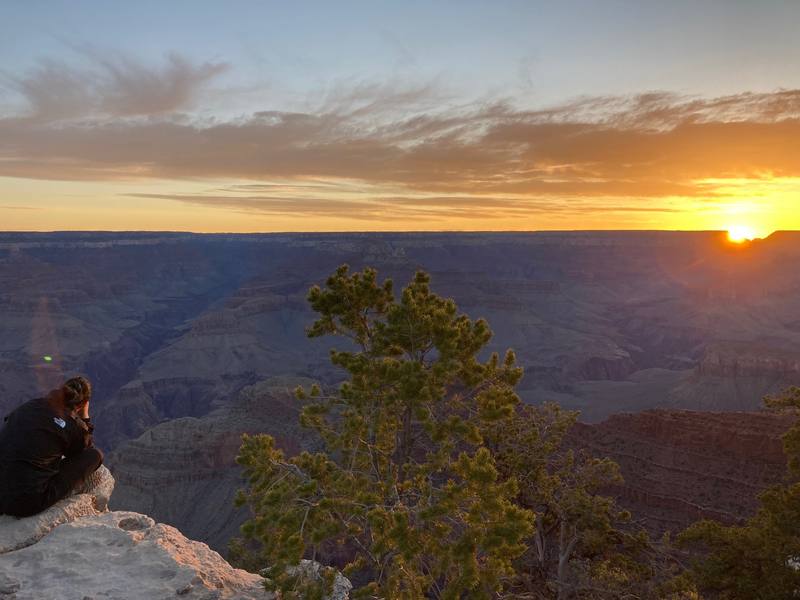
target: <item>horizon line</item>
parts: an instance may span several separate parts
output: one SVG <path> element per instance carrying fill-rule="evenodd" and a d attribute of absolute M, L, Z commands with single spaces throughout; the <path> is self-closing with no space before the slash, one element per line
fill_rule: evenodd
<path fill-rule="evenodd" d="M 215 235 L 219 234 L 238 235 L 256 235 L 289 234 L 297 233 L 304 234 L 314 234 L 318 233 L 333 234 L 340 233 L 344 234 L 357 233 L 591 233 L 717 233 L 728 233 L 728 229 L 646 229 L 628 228 L 618 229 L 609 228 L 605 229 L 395 229 L 388 230 L 368 229 L 339 229 L 264 231 L 203 231 L 172 229 L 0 229 L 0 235 L 6 234 L 37 233 L 167 233 L 203 235 Z M 800 233 L 800 229 L 776 229 L 764 237 L 777 233 Z"/>
<path fill-rule="evenodd" d="M 515 230 L 383 230 L 333 230 L 305 231 L 301 230 L 283 231 L 248 231 L 244 232 L 228 231 L 212 231 L 140 229 L 89 229 L 85 230 L 77 229 L 64 229 L 62 230 L 0 230 L 0 235 L 51 234 L 147 234 L 200 235 L 330 235 L 374 234 L 376 235 L 399 234 L 541 234 L 550 233 L 554 234 L 563 233 L 674 233 L 697 234 L 728 234 L 728 229 L 547 229 Z M 776 234 L 785 233 L 800 233 L 800 229 L 778 229 L 768 234 L 754 239 L 766 239 Z"/>

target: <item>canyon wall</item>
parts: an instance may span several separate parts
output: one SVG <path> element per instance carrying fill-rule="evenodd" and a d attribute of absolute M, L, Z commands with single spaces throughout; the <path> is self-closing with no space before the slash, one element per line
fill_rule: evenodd
<path fill-rule="evenodd" d="M 597 424 L 578 423 L 569 434 L 569 445 L 599 457 L 609 457 L 620 465 L 625 484 L 606 490 L 655 536 L 668 532 L 677 533 L 696 520 L 708 518 L 730 524 L 738 523 L 755 512 L 758 494 L 768 486 L 782 481 L 786 474 L 786 463 L 781 437 L 795 421 L 795 417 L 767 412 L 704 413 L 690 411 L 653 410 L 635 414 L 619 414 Z"/>
<path fill-rule="evenodd" d="M 794 421 L 794 417 L 766 412 L 736 412 L 714 413 L 677 410 L 651 410 L 633 414 L 619 414 L 597 424 L 577 423 L 568 435 L 567 446 L 600 457 L 609 457 L 619 463 L 625 484 L 603 491 L 613 496 L 656 538 L 667 531 L 677 533 L 696 520 L 706 517 L 733 524 L 754 513 L 759 492 L 784 478 L 786 466 L 781 437 Z M 247 510 L 234 508 L 233 501 L 237 489 L 243 486 L 240 469 L 235 462 L 242 433 L 269 432 L 289 454 L 304 449 L 314 450 L 313 441 L 297 424 L 298 401 L 293 399 L 285 382 L 273 379 L 248 388 L 235 401 L 233 410 L 213 413 L 203 418 L 181 418 L 157 426 L 135 440 L 122 444 L 108 459 L 118 481 L 112 508 L 146 513 L 185 532 L 189 536 L 205 542 L 224 555 L 229 541 L 247 517 Z"/>
<path fill-rule="evenodd" d="M 310 386 L 311 381 L 297 378 L 272 378 L 244 389 L 230 406 L 213 412 L 201 418 L 187 417 L 170 420 L 151 428 L 138 438 L 123 443 L 107 457 L 107 463 L 114 473 L 117 483 L 111 508 L 146 513 L 160 521 L 177 527 L 188 536 L 205 542 L 222 554 L 226 554 L 228 541 L 239 534 L 239 528 L 249 514 L 245 508 L 235 510 L 234 501 L 237 490 L 243 486 L 241 471 L 235 461 L 243 434 L 267 433 L 276 438 L 277 444 L 289 454 L 294 454 L 303 449 L 312 449 L 298 423 L 299 410 L 302 405 L 291 392 L 298 385 Z"/>

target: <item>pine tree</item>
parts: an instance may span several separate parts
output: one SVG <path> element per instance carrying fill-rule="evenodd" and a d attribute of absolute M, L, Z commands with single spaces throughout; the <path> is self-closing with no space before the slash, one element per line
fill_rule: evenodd
<path fill-rule="evenodd" d="M 346 349 L 331 351 L 331 362 L 345 371 L 346 379 L 335 392 L 325 393 L 317 386 L 297 394 L 311 399 L 302 411 L 301 423 L 318 434 L 325 450 L 286 458 L 267 435 L 245 436 L 238 460 L 249 483 L 236 502 L 250 506 L 254 516 L 242 527 L 246 541 L 261 544 L 257 560 L 266 565 L 266 585 L 288 597 L 320 597 L 322 588 L 299 580 L 293 567 L 302 557 L 345 562 L 344 570 L 356 584 L 354 598 L 441 599 L 492 598 L 514 572 L 513 561 L 527 550 L 523 541 L 532 534 L 534 514 L 514 503 L 519 491 L 514 475 L 501 476 L 483 435 L 512 421 L 519 401 L 514 389 L 522 374 L 509 350 L 502 361 L 496 353 L 483 362 L 477 357 L 492 336 L 486 321 L 459 314 L 455 302 L 430 292 L 428 275 L 419 271 L 397 300 L 390 280 L 379 283 L 373 268 L 352 274 L 343 265 L 327 280 L 325 288 L 312 287 L 307 298 L 319 317 L 308 330 L 309 337 L 333 335 L 343 338 Z"/>

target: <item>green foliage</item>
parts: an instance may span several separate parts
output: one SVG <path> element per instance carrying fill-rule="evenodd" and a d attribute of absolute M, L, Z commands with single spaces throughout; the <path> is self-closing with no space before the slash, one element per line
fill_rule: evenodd
<path fill-rule="evenodd" d="M 742 526 L 727 526 L 708 520 L 696 523 L 680 535 L 679 540 L 682 545 L 702 553 L 692 566 L 689 576 L 701 590 L 724 600 L 750 599 L 755 600 L 777 600 L 797 598 L 800 590 L 800 481 L 800 424 L 795 424 L 783 438 L 789 465 L 789 480 L 786 484 L 774 486 L 761 494 L 758 512 Z M 767 406 L 774 409 L 797 411 L 800 407 L 800 389 L 792 388 L 780 397 L 765 399 Z"/>
<path fill-rule="evenodd" d="M 460 315 L 454 302 L 431 293 L 428 274 L 418 272 L 397 301 L 390 280 L 379 284 L 374 269 L 351 274 L 345 265 L 327 280 L 325 288 L 312 287 L 307 298 L 319 316 L 308 331 L 309 338 L 335 334 L 348 340 L 346 349 L 331 351 L 331 361 L 348 374 L 336 393 L 325 394 L 318 387 L 297 394 L 312 400 L 302 410 L 301 423 L 319 434 L 326 451 L 286 458 L 268 435 L 245 436 L 238 459 L 250 484 L 237 498 L 238 505 L 249 504 L 254 516 L 242 528 L 245 540 L 235 547 L 241 556 L 251 544 L 259 547 L 255 562 L 269 566 L 265 573 L 267 586 L 289 598 L 320 596 L 323 587 L 298 580 L 291 567 L 304 557 L 346 562 L 343 569 L 357 585 L 354 598 L 491 598 L 514 573 L 513 561 L 527 550 L 524 541 L 532 532 L 534 514 L 515 503 L 520 488 L 511 473 L 501 473 L 483 437 L 512 423 L 519 400 L 513 389 L 522 374 L 510 350 L 502 361 L 495 353 L 485 363 L 477 357 L 492 335 L 486 322 Z M 585 501 L 577 496 L 564 506 Z"/>
<path fill-rule="evenodd" d="M 783 437 L 784 450 L 786 454 L 791 477 L 800 481 L 800 426 L 794 425 Z M 800 387 L 791 387 L 783 394 L 776 397 L 768 397 L 764 399 L 765 405 L 772 410 L 789 412 L 794 414 L 800 413 Z"/>
<path fill-rule="evenodd" d="M 565 437 L 577 420 L 577 413 L 565 411 L 553 403 L 539 407 L 523 406 L 510 423 L 504 423 L 502 429 L 493 427 L 486 437 L 495 452 L 501 473 L 515 476 L 519 484 L 518 503 L 536 513 L 535 528 L 527 551 L 518 561 L 514 588 L 519 598 L 620 598 L 627 594 L 637 598 L 666 598 L 659 586 L 675 568 L 674 561 L 639 528 L 630 524 L 630 514 L 619 508 L 608 494 L 609 487 L 623 483 L 618 466 L 610 459 L 597 459 L 567 447 Z"/>

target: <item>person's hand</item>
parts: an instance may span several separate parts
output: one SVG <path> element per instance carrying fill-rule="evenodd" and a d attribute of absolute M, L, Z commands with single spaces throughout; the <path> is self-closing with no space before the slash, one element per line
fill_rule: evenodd
<path fill-rule="evenodd" d="M 79 409 L 79 416 L 83 419 L 87 419 L 90 417 L 89 414 L 89 401 L 86 401 Z"/>

